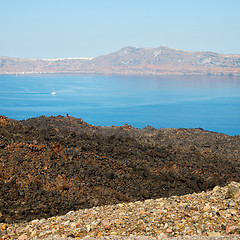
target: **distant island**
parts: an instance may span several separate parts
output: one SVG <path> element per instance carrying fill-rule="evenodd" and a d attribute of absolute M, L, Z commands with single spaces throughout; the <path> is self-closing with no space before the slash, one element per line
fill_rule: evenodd
<path fill-rule="evenodd" d="M 30 59 L 7 57 L 0 57 L 0 74 L 37 74 L 62 73 L 89 74 L 118 75 L 175 75 L 182 74 L 221 75 L 240 75 L 240 55 L 232 55 L 220 54 L 213 52 L 196 52 L 173 49 L 163 46 L 156 48 L 147 48 L 125 47 L 116 52 L 101 56 L 92 58 L 71 58 L 49 59 Z"/>

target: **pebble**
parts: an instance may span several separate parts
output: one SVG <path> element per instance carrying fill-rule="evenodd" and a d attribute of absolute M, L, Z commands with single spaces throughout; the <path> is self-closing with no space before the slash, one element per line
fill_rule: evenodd
<path fill-rule="evenodd" d="M 39 222 L 39 220 L 37 219 L 30 222 L 30 223 L 34 225 L 38 224 Z"/>
<path fill-rule="evenodd" d="M 1 227 L 1 229 L 2 231 L 7 229 L 8 226 L 5 224 L 4 223 Z"/>
<path fill-rule="evenodd" d="M 102 226 L 107 230 L 108 228 L 108 231 L 111 227 L 110 220 L 109 219 L 105 219 L 101 221 Z"/>
<path fill-rule="evenodd" d="M 86 231 L 89 232 L 91 231 L 91 226 L 90 225 L 86 225 Z"/>
<path fill-rule="evenodd" d="M 166 228 L 166 233 L 172 233 L 173 232 L 172 229 L 168 228 L 167 230 Z"/>
<path fill-rule="evenodd" d="M 10 224 L 1 223 L 0 239 L 4 239 L 4 237 L 9 236 L 13 239 L 25 240 L 28 239 L 59 239 L 65 237 L 73 237 L 77 239 L 107 237 L 114 239 L 118 236 L 127 237 L 131 236 L 132 239 L 137 239 L 138 236 L 153 237 L 157 240 L 164 239 L 171 237 L 192 237 L 198 235 L 217 239 L 225 235 L 237 237 L 240 233 L 239 218 L 240 220 L 240 196 L 230 193 L 234 187 L 234 192 L 237 193 L 237 188 L 240 189 L 240 183 L 232 183 L 224 187 L 217 186 L 211 191 L 190 194 L 182 196 L 173 196 L 169 198 L 151 199 L 144 201 L 139 201 L 132 203 L 124 203 L 113 205 L 100 206 L 76 211 L 71 211 L 63 216 L 57 216 L 46 219 L 34 220 L 30 222 Z"/>

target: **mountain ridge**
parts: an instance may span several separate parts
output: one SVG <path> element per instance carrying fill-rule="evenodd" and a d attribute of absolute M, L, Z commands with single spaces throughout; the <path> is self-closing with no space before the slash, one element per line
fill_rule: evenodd
<path fill-rule="evenodd" d="M 156 75 L 179 74 L 209 74 L 236 75 L 240 75 L 240 54 L 220 54 L 215 52 L 207 51 L 202 52 L 198 51 L 188 51 L 169 48 L 165 46 L 161 46 L 156 48 L 141 48 L 129 46 L 126 46 L 115 52 L 92 58 L 68 58 L 46 59 L 32 59 L 8 57 L 0 57 L 0 74 L 27 74 L 68 73 L 91 74 L 99 74 L 112 75 L 116 74 L 121 75 Z"/>

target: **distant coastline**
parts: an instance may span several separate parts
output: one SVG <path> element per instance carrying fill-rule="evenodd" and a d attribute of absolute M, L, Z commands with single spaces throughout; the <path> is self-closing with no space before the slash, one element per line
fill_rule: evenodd
<path fill-rule="evenodd" d="M 40 73 L 32 72 L 26 72 L 22 73 L 16 72 L 18 73 L 12 72 L 8 73 L 0 73 L 0 77 L 2 75 L 11 75 L 24 76 L 30 75 L 28 76 L 47 75 L 83 75 L 101 76 L 127 76 L 145 76 L 149 77 L 166 76 L 189 76 L 193 75 L 200 76 L 225 76 L 240 76 L 240 73 L 214 73 L 216 74 L 208 73 L 183 73 L 179 72 L 173 73 L 168 73 L 156 74 L 152 73 L 148 74 L 141 73 L 143 74 L 127 73 L 108 73 L 110 74 L 104 73 L 99 73 L 71 72 L 38 72 Z"/>
<path fill-rule="evenodd" d="M 161 46 L 157 48 L 142 48 L 126 47 L 119 50 L 119 51 L 102 56 L 93 58 L 68 58 L 46 59 L 30 59 L 7 57 L 0 57 L 0 75 L 10 75 L 15 74 L 22 75 L 45 74 L 66 74 L 109 75 L 114 75 L 131 76 L 138 75 L 145 76 L 184 75 L 240 75 L 240 55 L 234 55 L 220 54 L 212 52 L 192 52 L 173 49 Z"/>

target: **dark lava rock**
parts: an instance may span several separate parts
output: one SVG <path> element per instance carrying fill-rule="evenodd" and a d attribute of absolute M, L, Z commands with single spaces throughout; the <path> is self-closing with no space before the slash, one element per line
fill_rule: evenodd
<path fill-rule="evenodd" d="M 240 181 L 240 136 L 231 137 L 227 135 L 210 132 L 199 129 L 155 129 L 149 126 L 142 129 L 136 129 L 127 124 L 121 127 L 98 127 L 87 124 L 83 120 L 67 116 L 47 117 L 42 116 L 23 121 L 16 121 L 0 115 L 0 222 L 18 222 L 64 214 L 69 211 L 101 205 L 171 196 L 203 191 L 210 189 L 217 185 L 224 185 L 231 181 Z"/>

